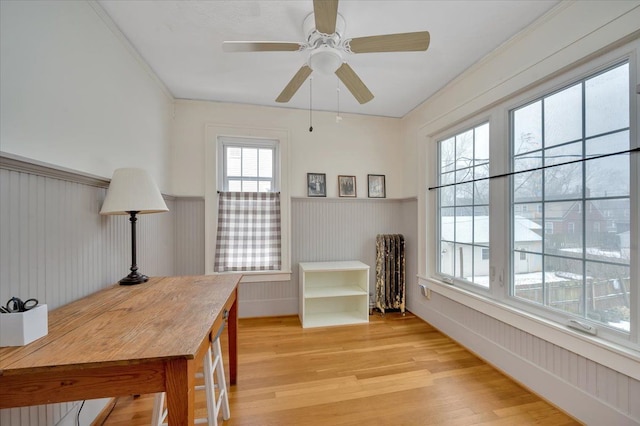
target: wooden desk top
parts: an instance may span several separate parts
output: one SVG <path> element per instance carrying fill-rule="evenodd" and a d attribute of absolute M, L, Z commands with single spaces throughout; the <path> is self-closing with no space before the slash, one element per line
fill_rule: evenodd
<path fill-rule="evenodd" d="M 69 370 L 85 368 L 136 364 L 160 359 L 167 360 L 178 358 L 193 359 L 215 320 L 219 315 L 229 297 L 237 287 L 241 274 L 218 276 L 170 277 L 154 277 L 144 284 L 132 286 L 115 285 L 49 312 L 49 331 L 47 335 L 23 347 L 0 348 L 0 377 L 5 376 Z"/>

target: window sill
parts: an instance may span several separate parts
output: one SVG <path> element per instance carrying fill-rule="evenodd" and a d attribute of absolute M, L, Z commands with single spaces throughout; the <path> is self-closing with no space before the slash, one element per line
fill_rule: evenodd
<path fill-rule="evenodd" d="M 544 319 L 500 302 L 441 281 L 433 278 L 419 277 L 419 284 L 424 284 L 432 291 L 487 315 L 518 328 L 528 333 L 552 343 L 635 379 L 640 381 L 640 370 L 638 366 L 640 359 L 640 352 L 631 348 L 606 341 L 601 338 L 580 333 L 572 330 L 557 323 Z"/>
<path fill-rule="evenodd" d="M 228 272 L 215 272 L 211 275 L 213 275 L 243 274 L 240 283 L 272 282 L 291 281 L 291 271 L 230 271 Z"/>

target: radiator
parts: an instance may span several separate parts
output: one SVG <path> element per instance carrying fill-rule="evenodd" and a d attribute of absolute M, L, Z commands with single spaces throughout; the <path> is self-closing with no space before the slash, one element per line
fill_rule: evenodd
<path fill-rule="evenodd" d="M 404 316 L 405 309 L 405 240 L 403 235 L 399 234 L 379 234 L 376 238 L 376 300 L 375 304 L 377 309 L 384 314 L 386 310 L 399 309 Z"/>

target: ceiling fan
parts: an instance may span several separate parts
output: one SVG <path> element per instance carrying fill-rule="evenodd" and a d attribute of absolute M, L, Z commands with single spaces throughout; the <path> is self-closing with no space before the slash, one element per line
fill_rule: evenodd
<path fill-rule="evenodd" d="M 223 50 L 227 52 L 305 51 L 309 52 L 307 63 L 301 67 L 276 99 L 276 102 L 285 103 L 289 101 L 312 72 L 316 71 L 328 74 L 335 73 L 361 105 L 372 100 L 374 96 L 346 61 L 345 56 L 352 54 L 384 52 L 419 51 L 426 51 L 430 42 L 430 36 L 428 31 L 381 35 L 344 39 L 345 20 L 338 12 L 338 0 L 313 0 L 314 12 L 308 15 L 303 24 L 306 42 L 244 41 L 223 41 Z"/>

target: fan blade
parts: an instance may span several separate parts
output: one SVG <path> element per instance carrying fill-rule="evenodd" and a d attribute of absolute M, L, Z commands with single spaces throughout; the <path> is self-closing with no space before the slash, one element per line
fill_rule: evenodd
<path fill-rule="evenodd" d="M 304 64 L 298 71 L 283 90 L 280 94 L 276 100 L 276 102 L 285 103 L 289 101 L 312 72 L 312 69 L 308 66 Z"/>
<path fill-rule="evenodd" d="M 313 0 L 314 7 L 314 11 L 316 30 L 322 33 L 329 34 L 335 33 L 336 27 L 336 22 L 338 10 L 338 0 Z"/>
<path fill-rule="evenodd" d="M 428 31 L 403 33 L 363 37 L 351 39 L 349 43 L 350 48 L 353 53 L 395 52 L 406 51 L 426 51 L 430 42 L 430 35 Z"/>
<path fill-rule="evenodd" d="M 257 41 L 224 41 L 222 46 L 224 52 L 251 52 L 274 51 L 297 51 L 302 49 L 303 45 L 296 42 L 279 42 Z"/>
<path fill-rule="evenodd" d="M 336 71 L 335 73 L 342 82 L 359 102 L 361 104 L 367 103 L 374 98 L 373 94 L 369 90 L 351 67 L 347 63 L 343 63 Z"/>

